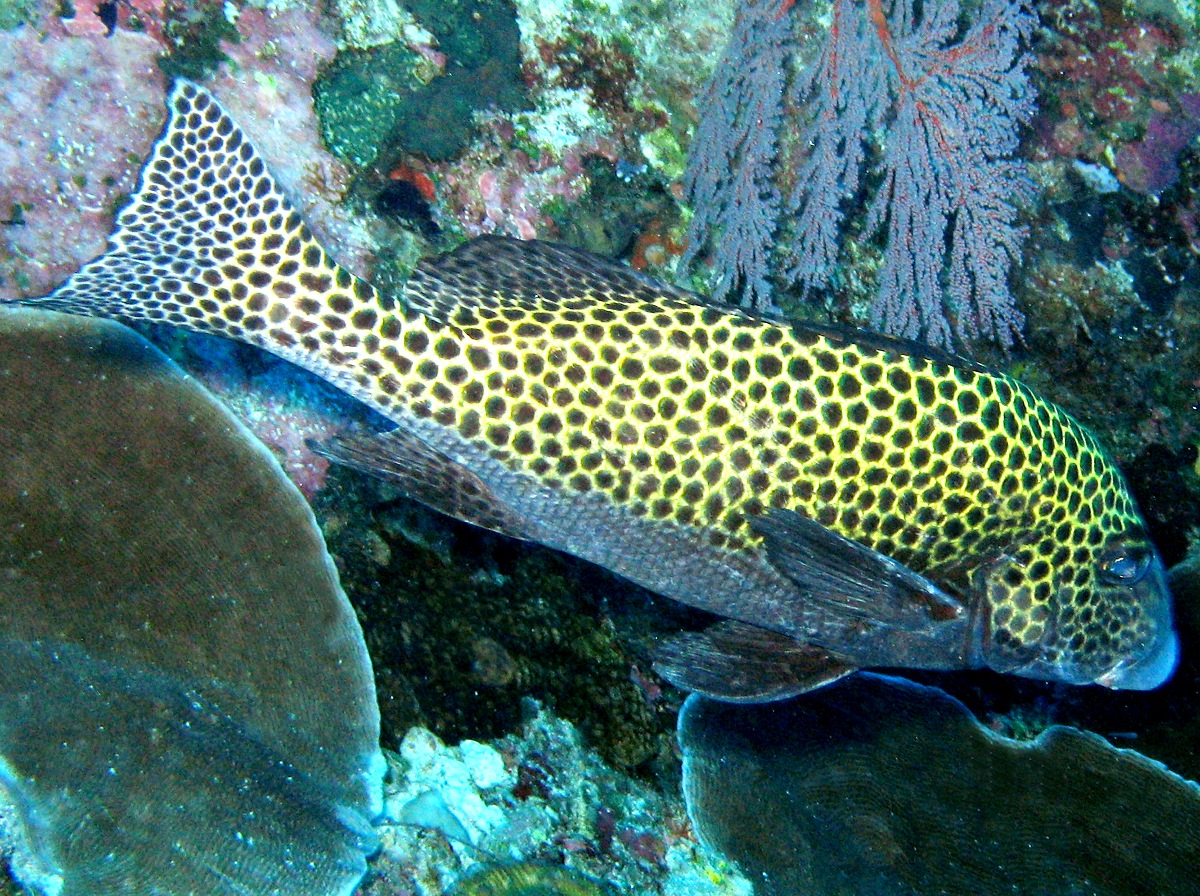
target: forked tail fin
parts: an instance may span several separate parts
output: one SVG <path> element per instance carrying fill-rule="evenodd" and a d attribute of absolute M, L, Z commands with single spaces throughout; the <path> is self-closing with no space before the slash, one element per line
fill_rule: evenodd
<path fill-rule="evenodd" d="M 323 313 L 344 314 L 356 306 L 376 304 L 374 289 L 331 261 L 284 196 L 242 130 L 208 92 L 194 83 L 179 79 L 169 93 L 167 122 L 142 170 L 138 187 L 130 203 L 118 213 L 108 252 L 84 266 L 51 295 L 22 302 L 79 314 L 161 322 L 238 338 L 290 357 L 318 351 L 321 347 L 316 335 Z"/>

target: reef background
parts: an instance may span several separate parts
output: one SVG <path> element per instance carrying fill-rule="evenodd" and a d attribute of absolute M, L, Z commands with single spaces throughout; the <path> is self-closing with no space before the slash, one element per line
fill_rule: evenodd
<path fill-rule="evenodd" d="M 353 271 L 395 290 L 419 258 L 484 232 L 567 242 L 701 292 L 710 292 L 718 272 L 680 265 L 690 216 L 682 183 L 704 83 L 717 64 L 737 11 L 736 2 L 635 0 L 338 0 L 323 6 L 283 0 L 134 0 L 118 3 L 0 0 L 0 296 L 41 295 L 98 252 L 163 119 L 162 98 L 171 76 L 201 79 L 241 121 L 324 244 Z M 304 372 L 239 346 L 164 330 L 149 335 L 228 403 L 278 456 L 315 508 L 346 588 L 364 624 L 382 703 L 385 748 L 400 750 L 418 727 L 430 756 L 464 740 L 494 742 L 507 776 L 462 789 L 506 807 L 505 821 L 480 822 L 477 836 L 526 818 L 504 850 L 614 874 L 637 892 L 668 892 L 685 867 L 717 888 L 743 886 L 695 850 L 679 801 L 674 720 L 683 696 L 653 676 L 649 656 L 656 636 L 695 622 L 692 614 L 584 563 L 444 520 L 352 471 L 333 470 L 304 446 L 370 417 Z M 1126 470 L 1168 566 L 1182 560 L 1200 515 L 1197 445 L 1200 438 L 1200 79 L 1200 14 L 1190 1 L 1044 0 L 1030 45 L 1038 111 L 1019 144 L 1038 191 L 1021 215 L 1031 231 L 1010 284 L 1025 320 L 1025 340 L 1007 352 L 983 342 L 963 349 L 1029 383 L 1092 427 Z M 1156 693 L 1129 695 L 1003 679 L 989 674 L 916 676 L 955 693 L 995 729 L 1027 737 L 1051 722 L 1080 724 L 1198 778 L 1196 601 L 1180 594 L 1184 664 L 1173 682 Z M 780 289 L 776 302 L 794 316 L 855 325 L 866 321 L 881 248 L 866 240 L 849 253 L 831 287 L 811 301 Z M 386 851 L 367 893 L 433 892 L 480 858 L 434 827 L 420 874 L 409 844 Z M 781 4 L 808 40 L 820 40 L 828 4 Z"/>

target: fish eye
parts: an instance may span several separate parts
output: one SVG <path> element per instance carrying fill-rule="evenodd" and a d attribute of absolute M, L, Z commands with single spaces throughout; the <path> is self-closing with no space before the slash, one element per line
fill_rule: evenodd
<path fill-rule="evenodd" d="M 1101 558 L 1099 567 L 1102 578 L 1111 584 L 1115 584 L 1127 586 L 1135 584 L 1143 578 L 1149 568 L 1151 553 L 1143 548 L 1118 547 L 1110 550 Z"/>

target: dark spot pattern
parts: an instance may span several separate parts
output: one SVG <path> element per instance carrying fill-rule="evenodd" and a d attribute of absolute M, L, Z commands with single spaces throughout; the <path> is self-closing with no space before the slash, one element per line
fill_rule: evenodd
<path fill-rule="evenodd" d="M 334 264 L 290 206 L 239 129 L 222 111 L 202 138 L 188 120 L 198 108 L 212 119 L 211 99 L 198 87 L 180 81 L 171 94 L 171 121 L 148 162 L 140 194 L 120 213 L 114 241 L 122 250 L 94 261 L 45 302 L 52 307 L 96 313 L 97 294 L 109 295 L 103 313 L 238 337 L 310 367 L 399 422 L 415 420 L 452 430 L 477 451 L 569 492 L 605 495 L 634 515 L 704 530 L 707 541 L 723 548 L 757 550 L 748 520 L 768 507 L 794 509 L 923 573 L 947 566 L 970 569 L 982 555 L 1018 545 L 1019 577 L 993 579 L 986 597 L 998 640 L 1015 648 L 1036 643 L 1057 625 L 1062 651 L 1112 649 L 1136 635 L 1136 613 L 1116 621 L 1097 608 L 1095 559 L 1105 545 L 1142 527 L 1120 475 L 1089 433 L 1063 412 L 1008 377 L 784 324 L 696 303 L 683 293 L 537 245 L 494 243 L 421 265 L 400 297 L 385 297 Z"/>

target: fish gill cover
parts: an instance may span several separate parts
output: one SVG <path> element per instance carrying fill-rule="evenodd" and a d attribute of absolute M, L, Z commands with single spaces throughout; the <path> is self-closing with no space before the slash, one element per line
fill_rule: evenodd
<path fill-rule="evenodd" d="M 1087 893 L 1091 896 L 1170 896 L 1194 893 L 1200 869 L 1200 788 L 1138 753 L 1114 748 L 1097 734 L 1053 725 L 1030 743 L 997 736 L 980 725 L 963 705 L 938 689 L 866 672 L 797 700 L 760 707 L 741 707 L 692 696 L 680 715 L 678 733 L 683 755 L 685 800 L 701 841 L 735 860 L 762 896 L 974 894 L 978 896 Z"/>
<path fill-rule="evenodd" d="M 308 507 L 268 452 L 233 417 L 143 340 L 119 325 L 38 311 L 4 309 L 0 316 L 0 565 L 4 571 L 0 592 L 0 799 L 15 871 L 23 883 L 44 894 L 239 893 L 334 894 L 352 891 L 375 841 L 368 824 L 381 808 L 379 724 L 370 667 L 360 632 Z"/>

